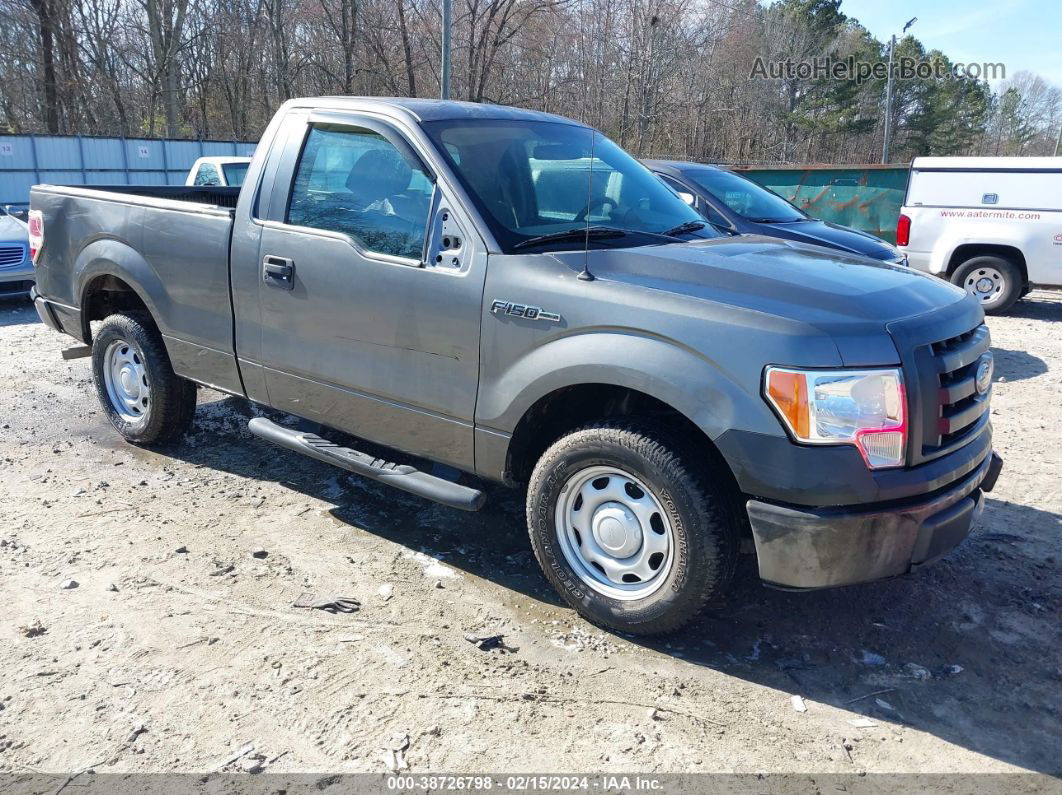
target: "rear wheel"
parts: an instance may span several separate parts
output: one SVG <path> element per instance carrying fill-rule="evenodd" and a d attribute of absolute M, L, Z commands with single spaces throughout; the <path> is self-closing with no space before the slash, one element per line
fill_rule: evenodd
<path fill-rule="evenodd" d="M 162 444 L 173 440 L 189 429 L 193 418 L 196 401 L 196 385 L 176 375 L 173 371 L 160 334 L 147 314 L 131 312 L 111 315 L 102 322 L 93 339 L 93 377 L 99 400 L 112 426 L 128 441 L 140 444 Z"/>
<path fill-rule="evenodd" d="M 651 426 L 605 423 L 566 435 L 544 452 L 533 473 L 528 488 L 527 513 L 532 546 L 547 578 L 565 600 L 589 621 L 617 630 L 644 635 L 665 633 L 678 629 L 699 613 L 708 600 L 723 593 L 732 579 L 738 548 L 736 529 L 728 513 L 724 487 L 709 471 L 678 453 L 678 446 L 660 430 Z"/>
<path fill-rule="evenodd" d="M 951 277 L 952 282 L 980 301 L 986 314 L 997 314 L 1007 311 L 1022 295 L 1025 286 L 1019 269 L 1013 262 L 1000 257 L 988 255 L 974 257 L 964 262 L 956 268 Z"/>

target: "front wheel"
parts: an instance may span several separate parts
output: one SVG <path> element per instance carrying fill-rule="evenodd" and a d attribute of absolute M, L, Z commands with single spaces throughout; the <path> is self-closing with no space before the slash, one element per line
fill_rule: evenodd
<path fill-rule="evenodd" d="M 650 426 L 605 423 L 577 431 L 558 440 L 542 455 L 530 479 L 527 500 L 527 518 L 533 550 L 547 578 L 567 602 L 589 621 L 617 630 L 643 636 L 674 631 L 696 616 L 710 599 L 723 593 L 732 579 L 738 548 L 736 529 L 727 511 L 726 489 L 701 463 L 684 459 L 661 431 Z"/>
<path fill-rule="evenodd" d="M 1023 295 L 1024 285 L 1019 268 L 1011 261 L 995 256 L 976 256 L 964 262 L 956 268 L 951 277 L 951 281 L 979 301 L 986 314 L 999 314 L 1005 312 Z"/>
<path fill-rule="evenodd" d="M 100 402 L 110 423 L 128 441 L 139 444 L 161 444 L 174 440 L 190 428 L 196 404 L 196 385 L 173 372 L 161 335 L 146 313 L 113 314 L 103 321 L 94 337 L 92 347 L 93 379 Z"/>

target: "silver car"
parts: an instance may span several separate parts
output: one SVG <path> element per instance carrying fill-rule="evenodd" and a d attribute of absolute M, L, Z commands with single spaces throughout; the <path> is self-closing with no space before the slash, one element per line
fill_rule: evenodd
<path fill-rule="evenodd" d="M 27 295 L 35 280 L 35 272 L 29 255 L 28 230 L 26 223 L 7 213 L 4 209 L 0 207 L 0 297 L 15 295 Z"/>

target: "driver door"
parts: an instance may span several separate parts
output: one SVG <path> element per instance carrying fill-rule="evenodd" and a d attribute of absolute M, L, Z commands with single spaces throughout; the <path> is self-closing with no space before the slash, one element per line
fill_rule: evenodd
<path fill-rule="evenodd" d="M 453 210 L 427 161 L 400 131 L 377 120 L 344 113 L 342 120 L 309 121 L 298 154 L 280 167 L 292 189 L 286 201 L 275 202 L 261 231 L 259 289 L 265 386 L 271 406 L 383 444 L 467 469 L 473 467 L 473 421 L 478 378 L 481 297 L 486 257 L 474 255 L 472 240 L 460 256 L 426 258 L 432 233 Z M 277 173 L 276 185 L 285 185 L 283 173 Z"/>

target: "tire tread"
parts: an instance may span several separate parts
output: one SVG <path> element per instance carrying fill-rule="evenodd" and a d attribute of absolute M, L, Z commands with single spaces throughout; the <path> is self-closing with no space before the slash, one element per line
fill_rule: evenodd
<path fill-rule="evenodd" d="M 1008 289 L 999 305 L 984 310 L 987 315 L 998 315 L 1007 312 L 1023 295 L 1025 288 L 1020 269 L 1011 259 L 995 254 L 981 254 L 972 257 L 960 263 L 952 272 L 950 282 L 965 290 L 964 283 L 968 272 L 979 267 L 990 266 L 999 269 L 1007 279 Z"/>
<path fill-rule="evenodd" d="M 610 628 L 642 635 L 654 635 L 674 632 L 698 615 L 710 601 L 722 595 L 733 578 L 737 563 L 738 544 L 734 522 L 728 521 L 727 500 L 709 480 L 711 466 L 691 466 L 692 451 L 677 437 L 661 426 L 645 419 L 599 421 L 587 424 L 565 435 L 551 445 L 536 464 L 528 484 L 527 520 L 536 559 L 550 581 L 566 601 L 590 621 Z M 561 582 L 554 576 L 541 548 L 535 541 L 534 507 L 549 474 L 573 451 L 587 446 L 618 445 L 637 455 L 679 486 L 674 491 L 677 506 L 679 494 L 692 496 L 693 503 L 681 507 L 687 515 L 701 518 L 697 526 L 688 530 L 702 534 L 701 554 L 689 566 L 695 586 L 675 600 L 675 604 L 667 613 L 638 622 L 637 626 L 621 625 L 585 611 L 580 604 L 569 598 Z"/>
<path fill-rule="evenodd" d="M 192 423 L 196 407 L 197 387 L 194 383 L 174 373 L 161 335 L 149 314 L 141 311 L 128 311 L 107 316 L 96 331 L 93 342 L 93 378 L 99 399 L 110 422 L 128 442 L 145 445 L 163 445 L 174 441 L 188 431 Z M 151 407 L 146 427 L 136 429 L 117 415 L 110 404 L 102 374 L 102 362 L 108 335 L 113 331 L 136 343 L 139 347 L 151 372 Z"/>

